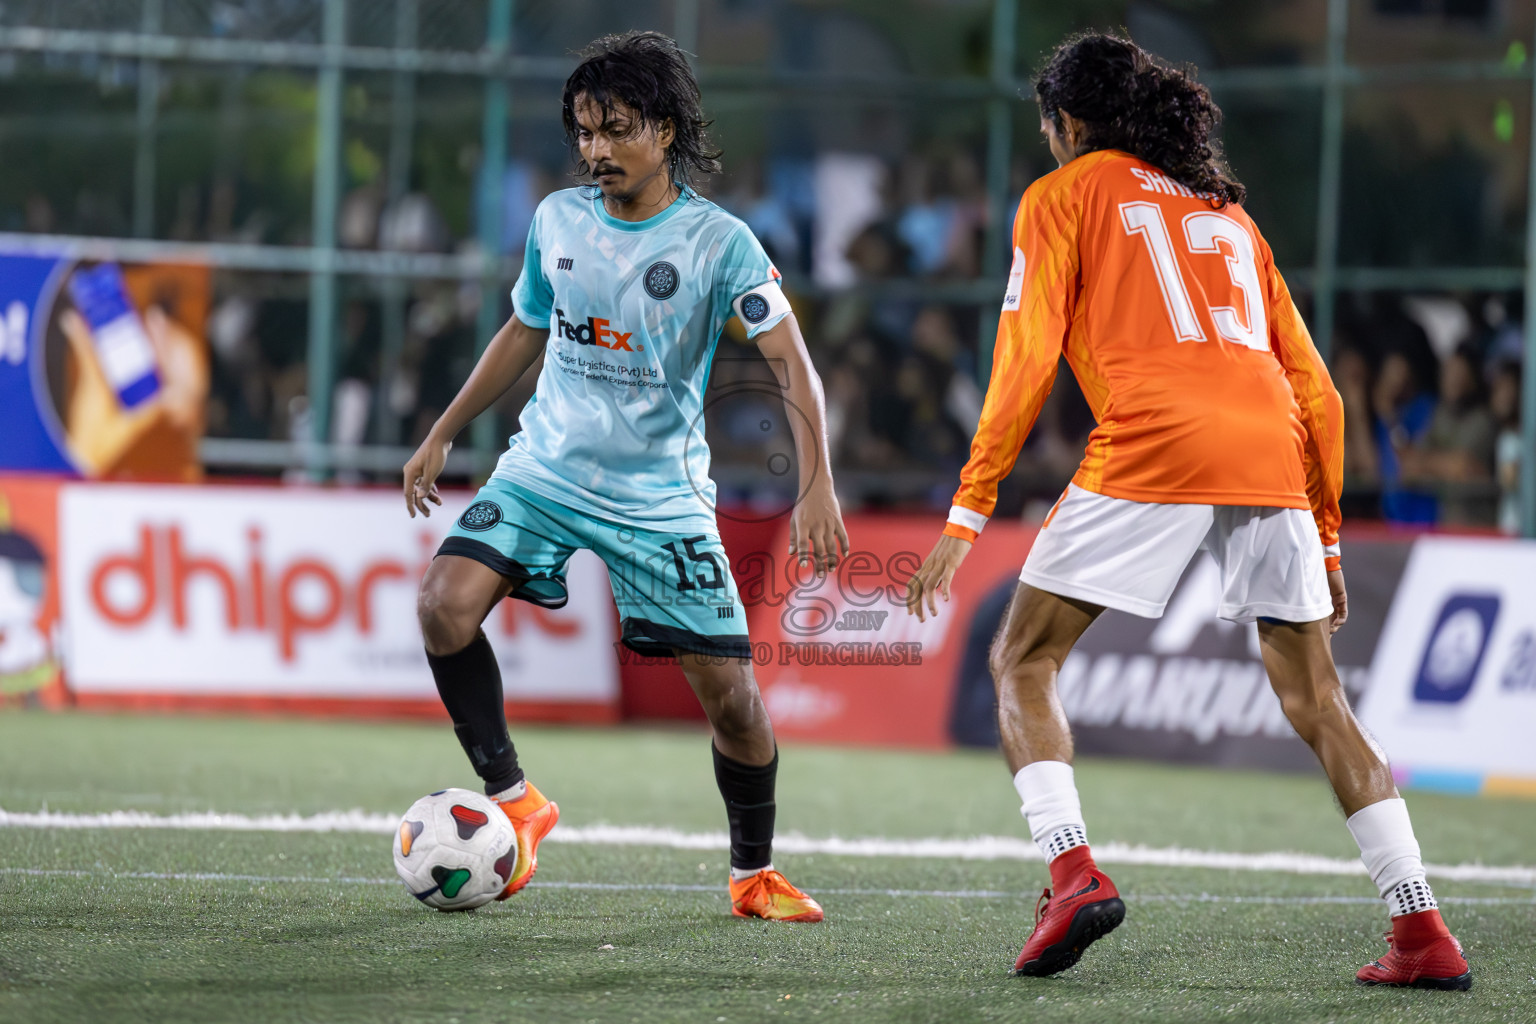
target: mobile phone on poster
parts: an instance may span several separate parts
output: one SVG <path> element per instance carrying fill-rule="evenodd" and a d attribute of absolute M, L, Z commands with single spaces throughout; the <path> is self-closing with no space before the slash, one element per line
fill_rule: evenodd
<path fill-rule="evenodd" d="M 159 394 L 161 384 L 155 350 L 142 321 L 125 288 L 120 265 L 105 261 L 93 267 L 77 269 L 69 280 L 69 290 L 75 305 L 90 327 L 103 373 L 125 409 L 133 409 Z"/>

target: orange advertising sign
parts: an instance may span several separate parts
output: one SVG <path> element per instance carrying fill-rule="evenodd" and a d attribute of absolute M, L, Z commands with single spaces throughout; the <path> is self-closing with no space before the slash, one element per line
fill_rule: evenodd
<path fill-rule="evenodd" d="M 58 483 L 46 478 L 0 477 L 0 700 L 22 700 L 56 704 L 62 697 L 58 643 L 59 610 L 57 512 Z"/>

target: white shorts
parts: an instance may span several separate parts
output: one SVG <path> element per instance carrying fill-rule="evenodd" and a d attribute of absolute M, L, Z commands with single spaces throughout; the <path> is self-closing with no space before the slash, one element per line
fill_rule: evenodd
<path fill-rule="evenodd" d="M 1038 534 L 1019 579 L 1040 590 L 1150 618 L 1160 617 L 1188 563 L 1202 548 L 1210 551 L 1221 571 L 1223 593 L 1218 613 L 1221 618 L 1243 623 L 1265 617 L 1288 622 L 1306 622 L 1328 617 L 1333 610 L 1321 545 L 1312 515 L 1304 510 L 1271 507 L 1143 503 L 1090 492 L 1070 484 Z"/>

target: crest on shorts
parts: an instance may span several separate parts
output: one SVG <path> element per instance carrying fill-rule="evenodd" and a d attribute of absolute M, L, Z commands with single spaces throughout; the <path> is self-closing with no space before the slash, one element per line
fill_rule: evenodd
<path fill-rule="evenodd" d="M 741 301 L 741 315 L 748 322 L 752 324 L 759 324 L 769 315 L 770 307 L 767 299 L 756 291 L 745 296 Z"/>
<path fill-rule="evenodd" d="M 680 278 L 677 268 L 669 262 L 661 261 L 651 265 L 644 274 L 643 282 L 645 289 L 650 296 L 658 300 L 668 299 L 676 292 L 680 282 Z"/>
<path fill-rule="evenodd" d="M 474 503 L 462 514 L 458 522 L 460 527 L 469 531 L 480 532 L 488 530 L 502 522 L 503 514 L 497 505 L 489 501 L 482 500 Z"/>

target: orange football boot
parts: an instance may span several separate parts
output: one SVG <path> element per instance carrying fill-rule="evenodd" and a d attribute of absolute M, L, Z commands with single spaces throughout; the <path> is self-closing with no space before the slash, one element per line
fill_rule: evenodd
<path fill-rule="evenodd" d="M 733 916 L 792 922 L 818 922 L 823 920 L 823 911 L 819 903 L 794 886 L 778 871 L 766 868 L 740 881 L 732 879 L 729 884 Z"/>
<path fill-rule="evenodd" d="M 517 861 L 513 875 L 496 899 L 503 900 L 518 892 L 527 885 L 537 868 L 537 846 L 557 824 L 559 817 L 558 805 L 550 801 L 530 782 L 526 782 L 526 793 L 516 800 L 498 801 L 498 805 L 510 820 L 517 840 Z"/>

